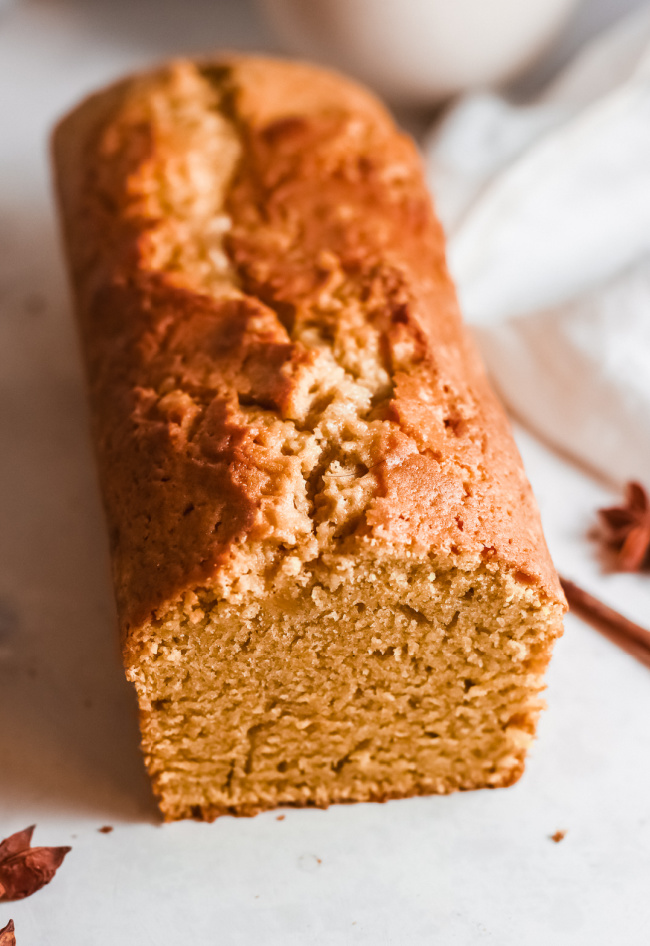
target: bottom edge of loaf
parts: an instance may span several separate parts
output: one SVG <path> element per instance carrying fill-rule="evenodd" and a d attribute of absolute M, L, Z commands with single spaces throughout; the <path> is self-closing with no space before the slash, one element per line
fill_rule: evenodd
<path fill-rule="evenodd" d="M 333 805 L 351 805 L 368 803 L 377 804 L 384 804 L 388 802 L 453 794 L 457 792 L 498 789 L 511 787 L 519 781 L 525 772 L 525 761 L 522 757 L 515 766 L 506 771 L 490 776 L 490 781 L 486 780 L 475 784 L 442 786 L 437 788 L 424 788 L 407 791 L 391 791 L 385 790 L 368 793 L 358 797 L 334 798 L 327 800 L 319 799 L 263 804 L 201 805 L 191 804 L 184 807 L 178 805 L 168 806 L 163 798 L 158 795 L 158 804 L 164 823 L 170 823 L 183 820 L 191 820 L 211 823 L 221 817 L 251 818 L 266 812 L 281 812 L 291 809 L 313 809 L 326 810 Z"/>

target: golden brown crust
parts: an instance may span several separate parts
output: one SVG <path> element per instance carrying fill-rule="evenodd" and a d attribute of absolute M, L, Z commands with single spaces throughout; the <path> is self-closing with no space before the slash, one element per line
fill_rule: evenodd
<path fill-rule="evenodd" d="M 378 556 L 399 545 L 417 556 L 495 561 L 559 602 L 563 596 L 545 544 L 535 503 L 505 419 L 461 321 L 444 257 L 444 237 L 432 210 L 416 150 L 371 96 L 341 77 L 311 67 L 252 58 L 233 58 L 214 64 L 181 63 L 118 85 L 84 103 L 60 124 L 54 138 L 56 173 L 92 395 L 96 442 L 110 529 L 120 618 L 127 636 L 182 592 L 225 575 L 254 569 L 245 555 L 264 547 L 268 568 L 290 555 L 306 563 L 346 542 Z M 327 445 L 336 439 L 339 463 L 346 423 L 328 427 L 327 405 L 334 391 L 348 389 L 360 399 L 350 431 L 362 498 L 353 515 L 334 495 L 323 469 L 334 469 Z M 224 218 L 213 245 L 206 243 L 207 228 Z"/>

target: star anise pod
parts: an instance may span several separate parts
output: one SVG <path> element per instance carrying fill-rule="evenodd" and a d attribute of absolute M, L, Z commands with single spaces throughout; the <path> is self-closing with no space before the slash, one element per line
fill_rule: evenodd
<path fill-rule="evenodd" d="M 31 840 L 35 825 L 31 826 L 10 836 L 0 843 L 0 900 L 18 900 L 31 895 L 50 882 L 71 847 L 31 847 Z"/>
<path fill-rule="evenodd" d="M 16 946 L 15 929 L 13 920 L 9 920 L 6 926 L 0 930 L 0 946 Z"/>
<path fill-rule="evenodd" d="M 613 552 L 616 570 L 631 572 L 639 571 L 650 564 L 650 498 L 644 487 L 636 482 L 629 482 L 626 487 L 625 502 L 622 506 L 617 506 L 599 510 L 605 542 Z"/>

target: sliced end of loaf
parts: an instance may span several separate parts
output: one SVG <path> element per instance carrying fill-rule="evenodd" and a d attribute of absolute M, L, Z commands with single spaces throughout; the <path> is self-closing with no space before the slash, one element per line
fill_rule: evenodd
<path fill-rule="evenodd" d="M 561 624 L 558 604 L 541 598 L 539 590 L 483 563 L 463 568 L 423 561 L 387 560 L 383 564 L 340 555 L 296 575 L 277 573 L 264 594 L 234 591 L 225 598 L 205 588 L 189 595 L 146 632 L 146 644 L 129 655 L 128 675 L 136 684 L 142 716 L 143 748 L 162 811 L 168 820 L 194 816 L 210 820 L 221 814 L 251 814 L 281 805 L 324 806 L 336 802 L 369 801 L 511 784 L 520 776 L 541 705 L 542 675 Z"/>

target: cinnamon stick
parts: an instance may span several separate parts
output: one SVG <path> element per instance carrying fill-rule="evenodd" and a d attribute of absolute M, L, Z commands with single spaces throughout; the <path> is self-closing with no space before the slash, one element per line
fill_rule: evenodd
<path fill-rule="evenodd" d="M 571 609 L 597 630 L 628 653 L 650 668 L 650 631 L 631 621 L 590 594 L 571 581 L 560 577 L 562 586 Z"/>

